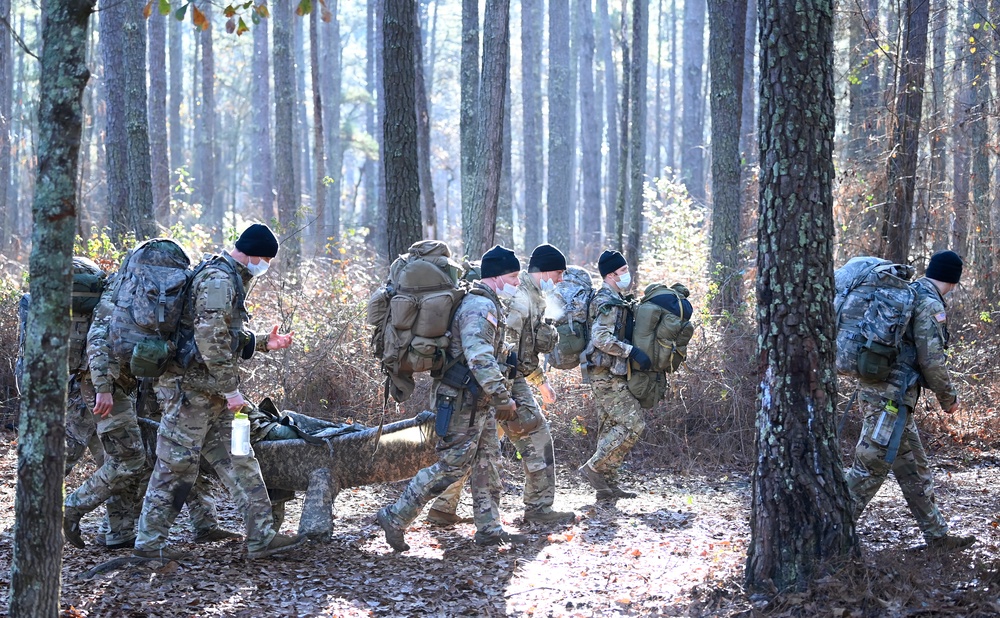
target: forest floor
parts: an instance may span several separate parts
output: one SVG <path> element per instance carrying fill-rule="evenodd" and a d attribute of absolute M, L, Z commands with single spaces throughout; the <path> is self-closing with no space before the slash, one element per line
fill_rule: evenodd
<path fill-rule="evenodd" d="M 105 561 L 130 556 L 129 550 L 110 551 L 90 543 L 83 551 L 67 546 L 63 555 L 62 616 L 630 616 L 987 616 L 1000 615 L 997 516 L 1000 511 L 1000 467 L 993 461 L 936 460 L 938 499 L 955 532 L 978 535 L 979 543 L 964 552 L 940 553 L 926 550 L 893 480 L 887 483 L 863 516 L 859 529 L 864 557 L 837 569 L 807 591 L 781 594 L 768 599 L 747 597 L 741 586 L 749 537 L 749 483 L 745 473 L 682 477 L 662 470 L 629 471 L 623 484 L 641 490 L 638 498 L 597 505 L 571 467 L 560 468 L 556 507 L 578 512 L 575 524 L 549 527 L 519 526 L 520 486 L 506 485 L 501 508 L 505 525 L 531 535 L 528 545 L 480 548 L 473 543 L 474 525 L 464 523 L 449 529 L 431 526 L 418 519 L 406 534 L 411 551 L 393 554 L 372 516 L 400 493 L 404 482 L 345 491 L 338 497 L 334 536 L 329 543 L 312 542 L 286 558 L 247 561 L 243 542 L 196 546 L 184 513 L 171 535 L 178 547 L 191 552 L 191 557 L 180 562 L 131 564 L 83 580 L 82 574 Z M 16 452 L 15 435 L 5 431 L 0 438 L 0 612 L 6 612 L 13 539 Z M 220 519 L 235 529 L 240 520 L 228 498 L 220 501 Z M 100 525 L 100 510 L 83 519 L 84 537 L 90 541 Z M 72 489 L 94 468 L 88 460 L 66 480 Z M 504 461 L 505 479 L 519 479 L 516 460 Z M 298 511 L 291 507 L 282 531 L 294 532 Z M 470 513 L 467 493 L 459 513 Z"/>

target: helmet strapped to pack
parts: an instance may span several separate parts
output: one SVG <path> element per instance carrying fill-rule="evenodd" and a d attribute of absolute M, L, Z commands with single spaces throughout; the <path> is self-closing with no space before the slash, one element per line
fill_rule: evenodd
<path fill-rule="evenodd" d="M 835 302 L 837 331 L 836 338 L 837 350 L 836 361 L 838 373 L 870 382 L 883 382 L 887 380 L 900 351 L 903 338 L 911 320 L 917 295 L 908 282 L 915 272 L 912 266 L 899 264 L 873 257 L 855 257 L 835 272 L 836 295 Z"/>
<path fill-rule="evenodd" d="M 452 260 L 450 248 L 443 241 L 425 240 L 413 244 L 406 253 L 391 263 L 388 281 L 374 292 L 368 303 L 368 323 L 374 327 L 371 342 L 373 355 L 380 360 L 383 371 L 388 375 L 387 387 L 394 400 L 402 402 L 409 398 L 415 386 L 413 374 L 442 369 L 445 361 L 445 353 L 451 341 L 450 325 L 455 310 L 467 292 L 467 288 L 459 283 L 460 266 Z"/>

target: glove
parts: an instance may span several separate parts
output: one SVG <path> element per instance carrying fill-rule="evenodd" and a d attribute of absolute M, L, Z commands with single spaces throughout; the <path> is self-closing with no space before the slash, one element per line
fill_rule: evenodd
<path fill-rule="evenodd" d="M 652 366 L 651 360 L 647 354 L 637 347 L 633 346 L 633 347 L 628 357 L 637 364 L 640 371 L 649 371 Z"/>
<path fill-rule="evenodd" d="M 499 397 L 495 396 L 493 403 L 496 415 L 496 419 L 500 421 L 512 421 L 517 419 L 516 408 L 515 402 L 508 396 Z"/>

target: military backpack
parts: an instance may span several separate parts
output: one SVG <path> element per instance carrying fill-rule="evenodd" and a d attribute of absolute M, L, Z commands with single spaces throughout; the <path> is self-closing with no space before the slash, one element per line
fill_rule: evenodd
<path fill-rule="evenodd" d="M 677 283 L 669 287 L 661 283 L 654 283 L 646 286 L 642 299 L 632 312 L 631 343 L 647 354 L 651 362 L 651 368 L 647 371 L 642 371 L 633 363 L 627 378 L 628 388 L 640 403 L 641 407 L 648 409 L 654 407 L 662 398 L 666 390 L 666 374 L 675 372 L 687 357 L 687 346 L 693 336 L 694 328 L 692 323 L 693 307 L 688 299 L 689 291 L 684 285 Z"/>
<path fill-rule="evenodd" d="M 591 328 L 589 316 L 590 303 L 594 296 L 593 275 L 588 271 L 578 266 L 571 265 L 565 270 L 562 281 L 555 286 L 555 290 L 550 296 L 545 317 L 551 317 L 558 333 L 558 339 L 553 350 L 546 357 L 548 364 L 558 369 L 571 369 L 580 365 L 588 346 Z"/>
<path fill-rule="evenodd" d="M 410 398 L 415 385 L 413 374 L 444 369 L 446 351 L 451 341 L 450 325 L 455 311 L 467 292 L 467 286 L 459 282 L 461 266 L 452 260 L 450 248 L 443 241 L 425 240 L 413 244 L 406 254 L 400 256 L 391 264 L 387 281 L 372 294 L 367 306 L 367 322 L 374 327 L 371 342 L 372 355 L 378 359 L 387 378 L 387 393 L 398 403 Z"/>
<path fill-rule="evenodd" d="M 893 263 L 876 257 L 855 257 L 835 272 L 836 295 L 835 302 L 837 332 L 836 337 L 837 352 L 836 361 L 838 373 L 869 382 L 882 382 L 887 379 L 900 351 L 903 337 L 912 317 L 917 295 L 908 282 L 915 272 L 912 266 Z"/>

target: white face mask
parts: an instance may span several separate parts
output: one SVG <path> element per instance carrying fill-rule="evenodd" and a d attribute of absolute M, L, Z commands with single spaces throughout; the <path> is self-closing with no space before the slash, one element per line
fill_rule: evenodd
<path fill-rule="evenodd" d="M 621 275 L 617 284 L 618 289 L 622 291 L 627 289 L 631 282 L 631 277 L 630 272 L 626 272 Z"/>
<path fill-rule="evenodd" d="M 552 292 L 555 288 L 555 283 L 550 279 L 541 279 L 539 286 L 541 291 L 547 294 Z"/>
<path fill-rule="evenodd" d="M 517 287 L 505 282 L 504 282 L 502 287 L 496 291 L 499 298 L 504 300 L 508 300 L 512 299 L 516 295 Z"/>
<path fill-rule="evenodd" d="M 248 262 L 247 267 L 249 271 L 253 277 L 260 277 L 268 270 L 269 266 L 269 262 L 262 259 L 257 263 Z"/>

